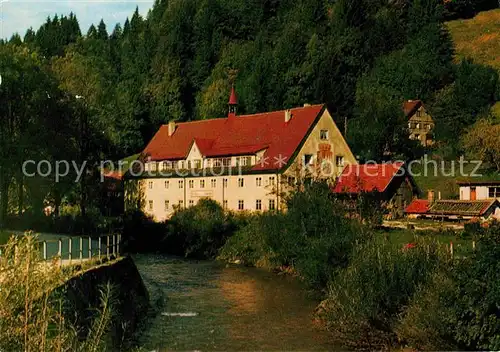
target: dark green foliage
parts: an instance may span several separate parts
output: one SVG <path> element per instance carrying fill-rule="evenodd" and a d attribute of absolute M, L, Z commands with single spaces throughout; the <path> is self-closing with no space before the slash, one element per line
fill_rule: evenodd
<path fill-rule="evenodd" d="M 130 253 L 140 253 L 163 252 L 169 249 L 165 247 L 163 240 L 166 234 L 166 228 L 164 223 L 158 223 L 140 211 L 127 211 L 123 218 L 123 233 L 122 237 L 123 241 L 123 250 Z"/>
<path fill-rule="evenodd" d="M 237 227 L 237 222 L 234 215 L 224 211 L 218 203 L 212 200 L 206 199 L 201 199 L 196 206 L 178 210 L 167 223 L 167 234 L 164 240 L 166 250 L 170 253 L 180 254 L 189 257 L 202 259 L 207 258 L 215 258 L 221 248 L 229 237 L 233 234 Z"/>
<path fill-rule="evenodd" d="M 456 137 L 462 134 L 465 128 L 471 126 L 482 116 L 487 114 L 489 107 L 495 100 L 496 89 L 498 89 L 498 73 L 493 69 L 484 65 L 476 64 L 471 60 L 463 60 L 455 69 L 455 81 L 436 93 L 435 103 L 431 105 L 430 112 L 436 122 L 436 135 L 437 139 L 443 141 L 446 146 L 451 149 L 452 156 L 460 155 L 461 151 L 459 141 Z"/>

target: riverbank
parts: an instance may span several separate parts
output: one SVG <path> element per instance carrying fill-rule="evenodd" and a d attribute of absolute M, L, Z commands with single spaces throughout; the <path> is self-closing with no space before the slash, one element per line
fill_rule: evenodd
<path fill-rule="evenodd" d="M 311 291 L 307 290 L 299 280 L 288 275 L 278 275 L 265 270 L 226 264 L 219 262 L 186 260 L 164 255 L 136 255 L 134 260 L 155 305 L 158 314 L 152 316 L 140 340 L 140 346 L 146 351 L 183 350 L 293 350 L 328 351 L 342 349 L 332 341 L 330 334 L 314 321 L 313 311 L 319 302 L 319 297 Z M 187 316 L 179 316 L 175 313 L 194 313 Z"/>

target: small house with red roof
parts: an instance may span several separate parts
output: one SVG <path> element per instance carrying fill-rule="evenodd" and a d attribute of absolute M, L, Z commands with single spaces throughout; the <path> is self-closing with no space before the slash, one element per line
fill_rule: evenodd
<path fill-rule="evenodd" d="M 356 199 L 362 196 L 370 196 L 379 201 L 381 206 L 385 212 L 386 218 L 397 218 L 404 215 L 404 209 L 418 196 L 420 192 L 413 178 L 402 161 L 393 163 L 352 165 L 347 165 L 331 190 L 343 199 Z"/>
<path fill-rule="evenodd" d="M 434 141 L 432 131 L 434 127 L 434 121 L 425 108 L 424 103 L 420 100 L 408 100 L 403 103 L 403 111 L 408 121 L 408 126 L 410 139 L 417 140 L 425 147 L 433 145 Z"/>
<path fill-rule="evenodd" d="M 481 200 L 439 200 L 431 201 L 418 199 L 413 202 L 404 210 L 408 217 L 413 218 L 424 218 L 444 220 L 464 220 L 477 219 L 486 220 L 490 218 L 495 218 L 500 220 L 500 203 L 497 199 Z"/>
<path fill-rule="evenodd" d="M 342 171 L 345 165 L 358 164 L 325 104 L 309 105 L 285 110 L 243 115 L 237 113 L 238 99 L 233 86 L 228 104 L 228 117 L 178 123 L 173 121 L 160 127 L 139 158 L 141 162 L 131 166 L 126 175 L 127 183 L 137 187 L 125 186 L 125 198 L 128 205 L 132 200 L 156 220 L 168 219 L 176 207 L 184 208 L 195 205 L 201 198 L 209 198 L 219 202 L 225 209 L 259 211 L 280 209 L 283 193 L 301 177 L 314 177 L 336 178 Z"/>

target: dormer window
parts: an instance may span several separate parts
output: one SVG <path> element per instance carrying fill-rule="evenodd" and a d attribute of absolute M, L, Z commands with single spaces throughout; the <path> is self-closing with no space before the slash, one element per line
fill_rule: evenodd
<path fill-rule="evenodd" d="M 237 157 L 236 160 L 236 166 L 247 166 L 251 165 L 251 158 L 249 157 Z"/>
<path fill-rule="evenodd" d="M 188 168 L 191 169 L 200 169 L 201 167 L 201 160 L 197 159 L 199 160 L 188 161 Z"/>
<path fill-rule="evenodd" d="M 156 170 L 157 172 L 157 163 L 155 162 L 151 162 L 150 164 L 151 168 L 151 171 L 155 172 Z"/>

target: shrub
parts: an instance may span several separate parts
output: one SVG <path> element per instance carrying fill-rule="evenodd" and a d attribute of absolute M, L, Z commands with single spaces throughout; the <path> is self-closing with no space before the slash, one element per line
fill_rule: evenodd
<path fill-rule="evenodd" d="M 278 235 L 283 228 L 285 218 L 282 213 L 267 212 L 262 214 L 250 217 L 247 225 L 242 227 L 231 237 L 230 237 L 222 248 L 218 259 L 229 261 L 233 261 L 240 260 L 243 264 L 272 269 L 283 265 L 283 256 L 273 250 L 272 243 L 269 238 L 269 234 L 274 234 Z"/>
<path fill-rule="evenodd" d="M 286 200 L 287 211 L 283 213 L 271 212 L 256 216 L 247 227 L 238 232 L 223 248 L 222 253 L 223 258 L 240 259 L 247 263 L 264 265 L 273 267 L 288 266 L 292 267 L 297 271 L 307 284 L 316 288 L 323 288 L 338 269 L 346 266 L 349 261 L 350 255 L 355 244 L 366 240 L 368 235 L 360 225 L 355 221 L 347 219 L 345 209 L 331 197 L 331 191 L 326 183 L 314 183 L 291 193 Z"/>
<path fill-rule="evenodd" d="M 427 282 L 439 266 L 443 258 L 436 243 L 426 243 L 421 241 L 415 246 L 409 246 L 405 249 L 399 249 L 387 243 L 382 244 L 371 242 L 357 247 L 355 255 L 348 268 L 340 273 L 330 284 L 328 298 L 323 303 L 324 310 L 323 314 L 332 330 L 347 344 L 352 344 L 358 347 L 382 348 L 392 344 L 395 339 L 393 328 L 403 310 L 419 287 Z"/>
<path fill-rule="evenodd" d="M 427 286 L 422 288 L 409 305 L 408 309 L 396 330 L 400 339 L 414 347 L 424 349 L 500 350 L 500 308 L 498 304 L 500 300 L 500 236 L 500 226 L 496 223 L 490 223 L 487 228 L 482 228 L 474 236 L 478 238 L 477 248 L 474 254 L 440 271 Z"/>
<path fill-rule="evenodd" d="M 123 234 L 122 238 L 123 242 L 123 249 L 127 252 L 137 253 L 138 252 L 161 252 L 166 251 L 166 244 L 164 240 L 166 233 L 166 227 L 165 223 L 157 223 L 152 218 L 147 216 L 143 212 L 136 210 L 126 212 L 123 218 Z"/>
<path fill-rule="evenodd" d="M 236 230 L 237 222 L 234 215 L 226 211 L 216 202 L 209 199 L 201 199 L 196 206 L 177 210 L 172 217 L 167 223 L 167 234 L 165 238 L 165 245 L 169 252 L 175 251 L 175 254 L 183 254 L 187 257 L 202 258 L 215 258 L 219 251 L 226 241 Z"/>
<path fill-rule="evenodd" d="M 395 328 L 396 333 L 400 342 L 404 344 L 420 350 L 457 350 L 458 346 L 454 340 L 454 324 L 456 324 L 455 313 L 452 307 L 454 298 L 456 295 L 456 286 L 454 282 L 447 271 L 441 271 L 435 273 L 427 285 L 421 286 L 409 304 L 400 321 Z"/>

